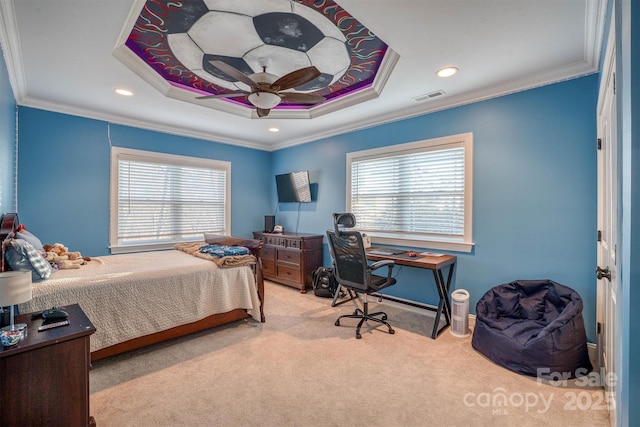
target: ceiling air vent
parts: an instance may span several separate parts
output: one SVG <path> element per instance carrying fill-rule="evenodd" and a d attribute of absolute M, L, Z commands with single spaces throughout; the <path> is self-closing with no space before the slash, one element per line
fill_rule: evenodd
<path fill-rule="evenodd" d="M 421 102 L 433 99 L 444 95 L 444 91 L 440 90 L 426 94 L 422 95 L 412 98 L 413 100 L 417 102 Z"/>

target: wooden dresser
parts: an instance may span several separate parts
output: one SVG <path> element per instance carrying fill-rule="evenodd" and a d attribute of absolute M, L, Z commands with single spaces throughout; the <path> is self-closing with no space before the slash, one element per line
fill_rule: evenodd
<path fill-rule="evenodd" d="M 96 425 L 89 413 L 90 336 L 96 329 L 78 305 L 74 304 L 63 308 L 69 313 L 69 325 L 38 332 L 38 328 L 42 323 L 42 318 L 32 319 L 29 314 L 16 316 L 15 323 L 27 323 L 27 333 L 24 339 L 13 347 L 0 347 L 0 425 L 15 426 L 21 425 L 30 426 L 40 425 L 73 426 Z"/>
<path fill-rule="evenodd" d="M 312 281 L 312 272 L 323 264 L 323 236 L 319 235 L 299 233 L 277 233 L 253 232 L 254 239 L 263 240 L 263 246 L 261 254 L 264 278 L 300 289 L 302 293 L 306 292 L 307 287 L 311 287 Z"/>

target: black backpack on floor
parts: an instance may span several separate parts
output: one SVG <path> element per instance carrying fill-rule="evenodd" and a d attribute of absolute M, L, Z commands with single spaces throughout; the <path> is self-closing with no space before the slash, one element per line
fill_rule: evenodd
<path fill-rule="evenodd" d="M 313 282 L 312 282 L 314 293 L 317 296 L 327 298 L 333 298 L 338 286 L 337 280 L 335 278 L 332 268 L 319 267 L 312 272 L 312 276 Z"/>

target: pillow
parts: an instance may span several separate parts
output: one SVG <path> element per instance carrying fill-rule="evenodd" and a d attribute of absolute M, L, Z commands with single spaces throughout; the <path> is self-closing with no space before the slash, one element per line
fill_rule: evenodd
<path fill-rule="evenodd" d="M 32 273 L 32 281 L 36 281 L 48 279 L 53 271 L 51 266 L 47 260 L 27 241 L 22 239 L 11 239 L 8 244 L 5 257 L 8 264 L 12 270 L 30 270 Z"/>
<path fill-rule="evenodd" d="M 40 239 L 28 231 L 28 230 L 24 228 L 21 230 L 16 232 L 15 238 L 21 239 L 26 241 L 33 246 L 36 250 L 44 252 L 43 244 L 41 243 Z"/>
<path fill-rule="evenodd" d="M 245 255 L 250 253 L 249 249 L 245 247 L 240 246 L 216 245 L 211 244 L 200 247 L 199 251 L 206 254 L 220 258 L 226 256 L 230 256 Z"/>

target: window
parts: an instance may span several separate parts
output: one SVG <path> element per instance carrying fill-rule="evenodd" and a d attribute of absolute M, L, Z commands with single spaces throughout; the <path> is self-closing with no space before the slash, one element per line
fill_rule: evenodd
<path fill-rule="evenodd" d="M 471 133 L 457 135 L 357 152 L 347 154 L 347 209 L 357 217 L 357 228 L 370 236 L 375 243 L 390 244 L 470 252 L 472 247 L 472 163 L 473 137 Z"/>
<path fill-rule="evenodd" d="M 230 234 L 230 163 L 226 162 L 113 147 L 111 157 L 111 205 L 110 244 L 112 253 L 171 248 L 178 241 L 203 240 L 203 232 Z"/>

